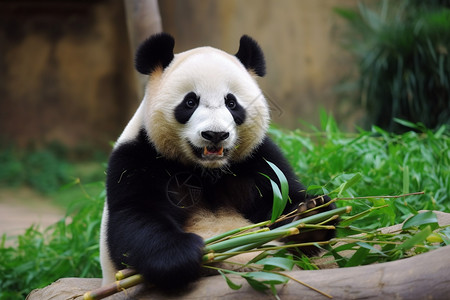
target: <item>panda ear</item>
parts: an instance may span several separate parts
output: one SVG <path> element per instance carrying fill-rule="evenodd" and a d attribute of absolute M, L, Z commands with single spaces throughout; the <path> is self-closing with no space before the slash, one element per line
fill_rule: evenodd
<path fill-rule="evenodd" d="M 135 67 L 137 71 L 143 74 L 148 75 L 155 71 L 159 67 L 164 68 L 168 66 L 173 59 L 174 55 L 173 51 L 175 42 L 173 37 L 171 35 L 164 33 L 160 33 L 151 36 L 143 42 L 138 48 L 136 52 L 135 61 Z"/>
<path fill-rule="evenodd" d="M 247 69 L 254 72 L 257 76 L 263 77 L 266 73 L 265 61 L 263 52 L 257 42 L 247 35 L 243 35 L 240 40 L 240 44 L 238 52 L 235 55 Z"/>

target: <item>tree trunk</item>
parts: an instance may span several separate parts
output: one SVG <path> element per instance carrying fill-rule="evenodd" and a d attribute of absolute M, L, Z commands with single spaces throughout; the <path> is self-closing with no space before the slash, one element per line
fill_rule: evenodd
<path fill-rule="evenodd" d="M 291 276 L 337 299 L 450 299 L 450 245 L 424 254 L 392 262 L 348 268 L 319 270 L 313 271 L 298 271 L 286 272 Z M 141 285 L 107 298 L 111 300 L 132 299 L 146 300 L 154 299 L 273 299 L 269 292 L 265 295 L 254 290 L 240 277 L 232 278 L 233 282 L 244 285 L 240 290 L 234 291 L 229 288 L 222 277 L 218 275 L 204 278 L 193 284 L 192 288 L 178 295 L 167 295 L 152 289 L 146 289 Z M 45 288 L 33 291 L 27 298 L 28 300 L 49 299 L 83 299 L 84 292 L 98 288 L 101 281 L 96 279 L 64 278 Z M 295 299 L 327 299 L 326 297 L 313 290 L 291 280 L 287 284 L 278 288 L 278 294 L 282 300 Z"/>

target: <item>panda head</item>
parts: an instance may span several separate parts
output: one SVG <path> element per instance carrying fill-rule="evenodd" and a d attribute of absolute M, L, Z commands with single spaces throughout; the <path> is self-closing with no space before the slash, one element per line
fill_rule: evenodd
<path fill-rule="evenodd" d="M 255 80 L 255 76 L 265 76 L 265 63 L 263 54 L 257 43 L 245 34 L 240 40 L 239 50 L 234 56 L 212 47 L 201 47 L 177 54 L 173 54 L 174 38 L 167 34 L 157 34 L 144 41 L 137 50 L 135 64 L 138 71 L 149 76 L 143 103 L 143 124 L 150 140 L 154 145 L 158 152 L 168 159 L 173 159 L 186 164 L 197 165 L 207 168 L 223 168 L 231 163 L 241 161 L 248 157 L 263 140 L 269 123 L 269 107 L 260 89 Z"/>

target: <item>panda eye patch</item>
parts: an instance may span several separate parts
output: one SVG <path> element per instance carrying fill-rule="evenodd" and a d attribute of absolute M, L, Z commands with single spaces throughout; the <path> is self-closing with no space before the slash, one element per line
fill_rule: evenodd
<path fill-rule="evenodd" d="M 237 101 L 236 97 L 232 94 L 227 94 L 227 96 L 225 98 L 225 103 L 228 108 L 232 110 L 233 110 L 237 108 Z"/>
<path fill-rule="evenodd" d="M 241 125 L 245 121 L 246 117 L 246 112 L 244 108 L 238 103 L 237 98 L 232 94 L 230 93 L 225 96 L 225 104 L 228 110 L 231 114 L 232 115 L 234 120 L 237 125 Z"/>
<path fill-rule="evenodd" d="M 199 97 L 193 92 L 191 92 L 187 94 L 184 99 L 184 102 L 187 108 L 191 109 L 196 108 L 199 102 Z"/>
<path fill-rule="evenodd" d="M 186 94 L 182 101 L 175 107 L 174 114 L 175 118 L 178 122 L 182 124 L 186 124 L 189 120 L 192 115 L 193 115 L 199 104 L 200 98 L 197 94 L 193 92 L 188 92 L 190 93 Z"/>

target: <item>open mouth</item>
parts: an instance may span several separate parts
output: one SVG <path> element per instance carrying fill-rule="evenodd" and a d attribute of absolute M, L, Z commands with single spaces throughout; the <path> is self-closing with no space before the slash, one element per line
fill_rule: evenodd
<path fill-rule="evenodd" d="M 202 159 L 209 160 L 218 160 L 224 158 L 229 150 L 226 149 L 222 146 L 216 146 L 212 145 L 208 146 L 204 146 L 203 148 L 195 146 L 190 143 L 190 145 L 192 149 L 194 154 L 198 157 Z"/>
<path fill-rule="evenodd" d="M 223 157 L 224 153 L 224 149 L 223 146 L 221 147 L 212 146 L 208 147 L 204 146 L 203 151 L 202 157 Z"/>

